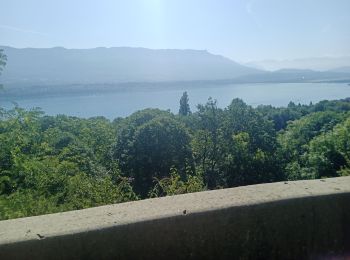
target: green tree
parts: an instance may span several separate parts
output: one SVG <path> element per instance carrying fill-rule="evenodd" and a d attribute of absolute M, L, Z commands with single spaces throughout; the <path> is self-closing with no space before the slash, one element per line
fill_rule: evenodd
<path fill-rule="evenodd" d="M 196 128 L 194 132 L 192 141 L 191 143 L 196 164 L 196 169 L 203 174 L 203 176 L 205 183 L 210 189 L 214 188 L 218 185 L 222 184 L 220 181 L 220 172 L 219 168 L 221 159 L 223 158 L 222 151 L 220 148 L 220 144 L 222 140 L 222 133 L 221 128 L 223 111 L 217 107 L 217 101 L 209 98 L 207 103 L 204 105 L 198 105 L 198 112 L 194 116 L 194 120 L 196 123 Z"/>
<path fill-rule="evenodd" d="M 343 112 L 327 111 L 323 112 L 315 112 L 305 116 L 298 120 L 290 122 L 285 130 L 279 133 L 278 138 L 279 147 L 278 154 L 279 158 L 281 158 L 281 163 L 284 164 L 284 171 L 288 179 L 292 180 L 308 178 L 309 174 L 304 166 L 305 163 L 303 155 L 308 151 L 310 141 L 322 134 L 331 131 L 335 125 L 341 122 L 347 117 Z"/>
<path fill-rule="evenodd" d="M 190 114 L 191 114 L 191 112 L 189 104 L 189 100 L 187 92 L 184 92 L 180 100 L 180 102 L 179 115 L 186 116 Z"/>
<path fill-rule="evenodd" d="M 1 76 L 1 71 L 2 73 L 4 67 L 5 67 L 7 59 L 7 56 L 4 54 L 2 49 L 0 49 L 0 74 Z M 0 85 L 0 90 L 3 87 L 1 83 Z"/>
<path fill-rule="evenodd" d="M 293 121 L 299 119 L 304 116 L 310 113 L 311 107 L 309 106 L 304 105 L 300 106 L 296 106 L 294 103 L 290 103 L 287 107 L 273 107 L 270 105 L 261 105 L 257 107 L 257 109 L 266 119 L 271 120 L 273 121 L 275 130 L 278 131 L 285 129 L 289 121 Z"/>
<path fill-rule="evenodd" d="M 205 190 L 204 182 L 203 181 L 202 176 L 193 174 L 190 168 L 186 173 L 186 179 L 182 179 L 176 168 L 171 168 L 169 177 L 164 178 L 160 180 L 156 179 L 157 183 L 156 184 L 149 194 L 150 197 L 155 197 L 175 195 L 187 193 L 197 192 Z"/>
<path fill-rule="evenodd" d="M 4 54 L 2 49 L 0 49 L 0 75 L 2 71 L 6 64 L 7 58 L 8 57 Z"/>
<path fill-rule="evenodd" d="M 146 110 L 137 113 L 131 116 L 127 119 L 123 129 L 119 132 L 115 146 L 112 152 L 114 157 L 118 162 L 123 173 L 127 176 L 133 179 L 133 185 L 135 192 L 145 198 L 154 184 L 154 178 L 160 179 L 169 176 L 171 167 L 176 167 L 184 178 L 187 166 L 192 164 L 192 153 L 190 147 L 190 137 L 185 127 L 180 123 L 169 113 L 164 113 L 157 110 Z"/>
<path fill-rule="evenodd" d="M 89 207 L 137 199 L 128 180 L 121 176 L 118 166 L 109 159 L 109 146 L 115 137 L 113 126 L 108 120 L 101 118 L 81 119 L 73 117 L 61 116 L 54 117 L 44 116 L 40 110 L 27 111 L 16 107 L 11 110 L 3 110 L 0 116 L 0 219 L 27 216 Z"/>
<path fill-rule="evenodd" d="M 0 219 L 4 219 L 64 211 L 127 201 L 150 197 L 165 196 L 218 188 L 276 181 L 284 179 L 307 179 L 350 175 L 350 99 L 334 101 L 323 101 L 313 105 L 297 105 L 291 102 L 287 108 L 275 108 L 268 106 L 254 108 L 235 98 L 227 108 L 221 109 L 217 107 L 216 101 L 209 99 L 205 105 L 199 105 L 197 111 L 186 116 L 176 116 L 168 111 L 149 109 L 139 111 L 124 119 L 120 118 L 113 121 L 100 117 L 86 119 L 61 115 L 57 116 L 46 116 L 39 109 L 27 110 L 17 107 L 10 110 L 0 109 Z"/>
<path fill-rule="evenodd" d="M 269 182 L 281 180 L 284 177 L 280 174 L 278 161 L 275 157 L 275 153 L 277 148 L 276 133 L 274 129 L 272 121 L 267 119 L 255 109 L 249 106 L 239 99 L 234 99 L 225 111 L 222 130 L 224 141 L 221 148 L 224 152 L 224 161 L 219 169 L 222 174 L 222 178 L 228 187 L 252 184 L 264 182 Z"/>
<path fill-rule="evenodd" d="M 350 114 L 349 117 L 343 122 L 335 126 L 333 130 L 323 133 L 312 140 L 309 145 L 307 153 L 304 156 L 306 162 L 304 172 L 306 172 L 308 178 L 312 178 L 335 177 L 343 175 L 350 175 Z"/>

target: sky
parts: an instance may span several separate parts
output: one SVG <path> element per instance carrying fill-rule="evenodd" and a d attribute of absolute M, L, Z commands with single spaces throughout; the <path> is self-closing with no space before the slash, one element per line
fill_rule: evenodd
<path fill-rule="evenodd" d="M 0 22 L 0 45 L 16 47 L 53 47 L 58 46 L 70 48 L 116 47 L 120 46 L 141 47 L 156 49 L 192 49 L 207 50 L 212 53 L 222 55 L 237 61 L 244 62 L 271 59 L 279 60 L 311 57 L 340 56 L 350 56 L 350 0 L 123 0 L 0 0 L 1 11 Z"/>

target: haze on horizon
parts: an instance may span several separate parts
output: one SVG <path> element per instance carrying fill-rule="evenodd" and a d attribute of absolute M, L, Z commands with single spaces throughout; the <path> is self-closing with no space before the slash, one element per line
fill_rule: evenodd
<path fill-rule="evenodd" d="M 248 62 L 274 59 L 278 60 L 314 57 L 339 57 L 350 56 L 350 1 L 344 0 L 304 0 L 288 0 L 284 1 L 274 0 L 261 1 L 255 0 L 220 1 L 200 0 L 137 0 L 125 1 L 103 0 L 99 1 L 81 0 L 72 1 L 66 0 L 56 1 L 34 0 L 27 1 L 14 0 L 2 2 L 2 16 L 0 22 L 0 44 L 15 47 L 49 47 L 60 46 L 68 48 L 86 48 L 124 46 L 158 49 L 192 49 L 207 50 L 212 53 L 219 54 L 243 63 Z"/>

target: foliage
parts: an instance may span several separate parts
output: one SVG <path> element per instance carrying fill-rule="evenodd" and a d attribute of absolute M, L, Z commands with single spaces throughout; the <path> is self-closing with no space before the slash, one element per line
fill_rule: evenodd
<path fill-rule="evenodd" d="M 153 189 L 149 193 L 149 197 L 155 197 L 175 195 L 187 193 L 197 192 L 205 190 L 204 183 L 202 177 L 198 174 L 194 176 L 192 172 L 189 168 L 186 176 L 186 180 L 182 180 L 182 179 L 176 168 L 170 168 L 170 176 L 159 180 L 159 179 L 155 178 L 156 184 Z"/>
<path fill-rule="evenodd" d="M 226 110 L 223 129 L 224 137 L 225 160 L 222 165 L 221 170 L 227 187 L 267 182 L 277 181 L 282 179 L 279 170 L 278 163 L 275 157 L 277 147 L 276 136 L 276 132 L 271 121 L 263 117 L 260 112 L 247 105 L 241 100 L 235 99 Z"/>
<path fill-rule="evenodd" d="M 0 49 L 0 74 L 1 76 L 1 71 L 2 73 L 4 67 L 5 67 L 7 59 L 7 56 L 4 54 L 2 49 Z M 0 89 L 3 87 L 0 83 Z"/>
<path fill-rule="evenodd" d="M 1 72 L 5 66 L 6 65 L 7 57 L 3 52 L 2 48 L 1 50 L 0 48 L 0 74 Z"/>
<path fill-rule="evenodd" d="M 153 178 L 163 178 L 168 176 L 170 168 L 174 165 L 184 176 L 186 165 L 192 163 L 192 154 L 190 146 L 190 137 L 184 126 L 179 122 L 169 113 L 159 113 L 159 111 L 150 111 L 144 113 L 142 117 L 133 115 L 126 119 L 128 125 L 123 124 L 123 128 L 117 138 L 117 142 L 114 149 L 114 156 L 120 164 L 122 170 L 125 175 L 133 179 L 133 186 L 135 190 L 141 197 L 145 197 L 153 185 Z"/>
<path fill-rule="evenodd" d="M 101 116 L 87 119 L 61 115 L 55 116 L 47 116 L 39 109 L 25 110 L 16 106 L 11 110 L 0 109 L 0 219 L 5 219 L 71 210 L 152 197 L 167 196 L 211 189 L 285 180 L 308 179 L 350 175 L 350 100 L 322 101 L 316 104 L 304 105 L 290 103 L 287 107 L 277 108 L 270 106 L 251 107 L 239 99 L 234 99 L 226 109 L 218 108 L 216 101 L 210 98 L 206 104 L 198 105 L 197 111 L 175 114 L 157 109 L 146 109 L 135 113 L 125 118 L 117 118 L 113 122 Z M 184 105 L 188 104 L 188 96 L 184 94 Z"/>
<path fill-rule="evenodd" d="M 307 153 L 304 155 L 305 159 L 305 168 L 308 168 L 309 177 L 312 178 L 335 177 L 345 175 L 349 175 L 350 171 L 350 114 L 345 121 L 335 126 L 333 130 L 325 133 L 323 133 L 312 140 L 309 145 Z"/>
<path fill-rule="evenodd" d="M 120 176 L 119 168 L 108 159 L 109 148 L 116 133 L 109 121 L 103 118 L 80 119 L 72 117 L 60 116 L 52 117 L 46 116 L 39 110 L 26 111 L 20 108 L 16 107 L 8 111 L 3 110 L 0 119 L 0 141 L 1 145 L 0 156 L 0 218 L 9 218 L 55 212 L 59 211 L 77 209 L 137 199 L 129 182 Z"/>
<path fill-rule="evenodd" d="M 222 157 L 220 146 L 222 139 L 221 127 L 223 111 L 217 107 L 217 102 L 209 98 L 208 102 L 204 105 L 198 105 L 198 112 L 193 115 L 192 117 L 197 124 L 193 134 L 192 145 L 193 153 L 198 171 L 202 172 L 205 182 L 209 188 L 213 188 L 220 184 L 218 180 L 219 178 L 219 171 L 218 164 Z"/>
<path fill-rule="evenodd" d="M 286 175 L 292 180 L 303 178 L 306 178 L 311 175 L 306 171 L 301 166 L 305 157 L 305 153 L 308 151 L 311 141 L 318 136 L 324 133 L 331 131 L 336 125 L 344 120 L 348 114 L 331 111 L 326 111 L 324 112 L 314 112 L 298 120 L 291 122 L 284 131 L 281 132 L 278 137 L 279 147 L 279 152 L 282 162 L 284 162 Z"/>
<path fill-rule="evenodd" d="M 191 114 L 191 112 L 190 107 L 188 101 L 189 103 L 189 99 L 187 93 L 188 92 L 184 92 L 180 100 L 180 102 L 179 115 L 186 116 L 190 114 Z"/>

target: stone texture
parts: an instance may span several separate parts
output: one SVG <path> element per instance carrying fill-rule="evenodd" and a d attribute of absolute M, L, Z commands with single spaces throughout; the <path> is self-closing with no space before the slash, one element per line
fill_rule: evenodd
<path fill-rule="evenodd" d="M 105 206 L 75 211 L 3 221 L 0 222 L 0 259 L 33 259 L 82 259 L 139 258 L 148 259 L 154 258 L 195 259 L 201 258 L 214 259 L 240 258 L 245 259 L 258 258 L 271 259 L 278 258 L 289 259 L 318 258 L 350 255 L 350 177 L 341 177 L 328 179 L 264 184 L 181 195 Z"/>

